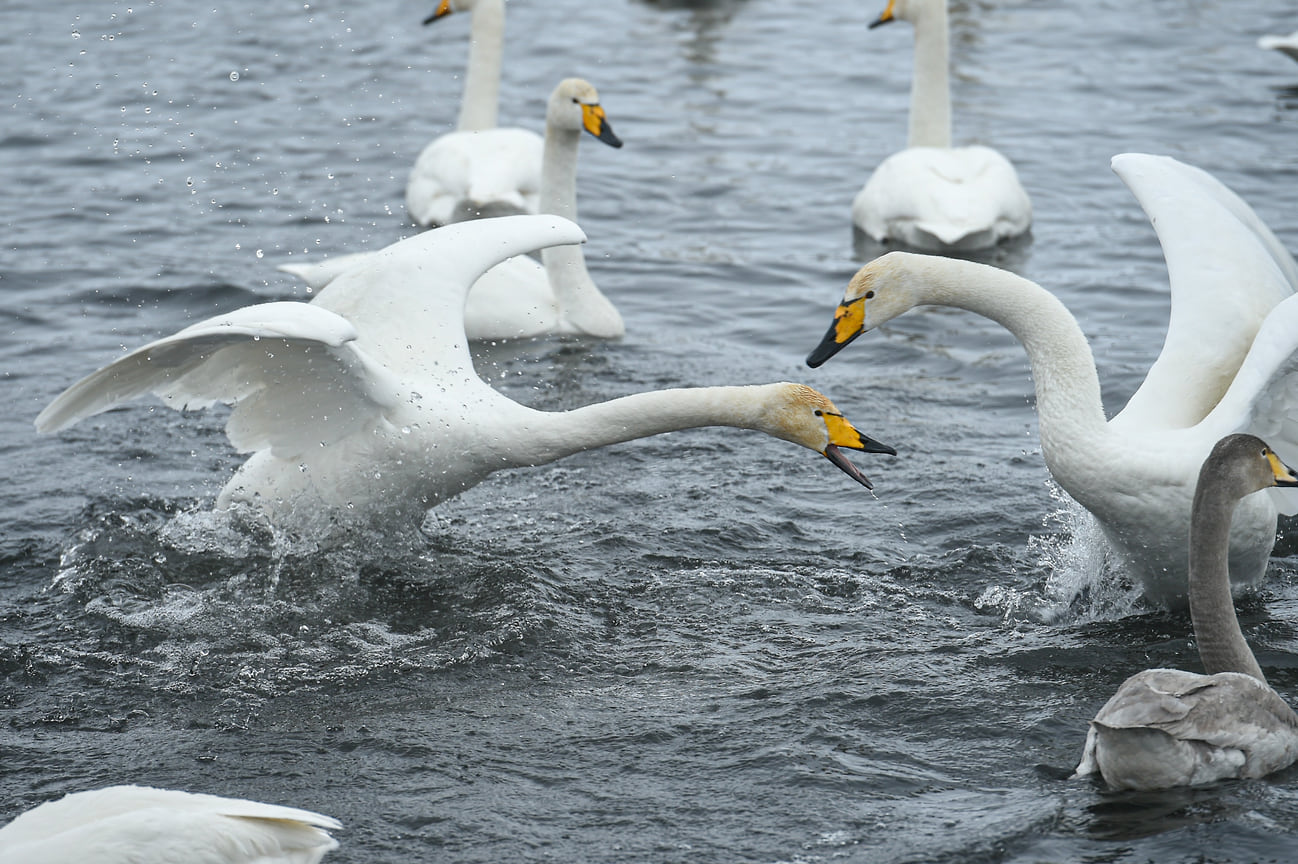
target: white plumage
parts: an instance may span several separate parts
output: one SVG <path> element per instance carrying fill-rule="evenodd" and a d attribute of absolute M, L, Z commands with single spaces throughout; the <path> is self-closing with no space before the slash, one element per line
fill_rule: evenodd
<path fill-rule="evenodd" d="M 839 451 L 840 446 L 880 453 L 893 451 L 859 434 L 821 393 L 796 384 L 678 389 L 642 393 L 563 412 L 537 411 L 510 400 L 482 381 L 474 370 L 462 322 L 468 286 L 499 260 L 546 246 L 585 240 L 580 228 L 559 216 L 537 215 L 476 220 L 436 229 L 394 244 L 331 282 L 310 304 L 287 302 L 260 304 L 213 318 L 137 349 L 70 387 L 36 417 L 37 431 L 53 432 L 143 393 L 154 392 L 176 408 L 234 403 L 225 431 L 237 448 L 253 454 L 218 495 L 218 508 L 246 503 L 266 513 L 273 522 L 316 532 L 359 516 L 387 524 L 419 522 L 427 508 L 504 468 L 544 464 L 576 452 L 679 429 L 718 425 L 757 430 L 817 450 L 865 486 L 870 484 Z"/>
<path fill-rule="evenodd" d="M 505 0 L 441 0 L 429 23 L 453 12 L 471 11 L 470 46 L 457 129 L 435 139 L 420 152 L 410 174 L 406 191 L 407 210 L 418 225 L 433 226 L 469 218 L 537 212 L 540 192 L 543 145 L 542 137 L 527 129 L 497 126 L 505 12 Z"/>
<path fill-rule="evenodd" d="M 74 793 L 22 813 L 0 830 L 0 860 L 7 864 L 316 864 L 338 845 L 328 832 L 342 827 L 335 819 L 305 810 L 240 799 L 137 786 L 118 786 Z"/>
<path fill-rule="evenodd" d="M 858 335 L 920 304 L 949 305 L 990 317 L 1014 333 L 1028 353 L 1034 378 L 1043 457 L 1057 483 L 1095 516 L 1108 539 L 1155 602 L 1184 601 L 1190 502 L 1199 467 L 1214 442 L 1230 432 L 1251 431 L 1271 441 L 1286 458 L 1298 456 L 1298 339 L 1298 266 L 1247 204 L 1205 172 L 1166 157 L 1124 153 L 1112 165 L 1148 213 L 1162 245 L 1171 281 L 1172 307 L 1166 341 L 1144 382 L 1116 418 L 1105 420 L 1096 368 L 1086 338 L 1066 308 L 1042 287 L 1006 271 L 973 262 L 901 252 L 890 253 L 863 267 L 851 281 L 828 334 L 807 361 L 817 366 Z M 1274 540 L 1277 503 L 1288 513 L 1295 512 L 1293 499 L 1274 494 L 1248 498 L 1235 516 L 1230 568 L 1235 585 L 1251 585 L 1262 578 Z"/>
<path fill-rule="evenodd" d="M 946 0 L 892 0 L 871 27 L 894 20 L 908 20 L 915 29 L 915 59 L 911 93 L 908 146 L 880 163 L 852 203 L 853 224 L 876 240 L 934 251 L 983 249 L 1028 230 L 1031 223 L 1031 204 L 1013 166 L 1002 154 L 986 146 L 952 147 L 948 67 L 948 33 Z"/>

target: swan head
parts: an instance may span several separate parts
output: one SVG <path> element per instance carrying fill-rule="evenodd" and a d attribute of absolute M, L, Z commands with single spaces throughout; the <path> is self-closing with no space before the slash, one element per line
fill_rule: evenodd
<path fill-rule="evenodd" d="M 818 346 L 808 355 L 806 363 L 814 369 L 819 366 L 860 335 L 906 312 L 921 302 L 911 261 L 925 257 L 905 252 L 890 252 L 864 266 L 853 276 L 835 313 L 833 322 Z"/>
<path fill-rule="evenodd" d="M 913 23 L 927 14 L 945 11 L 945 0 L 888 0 L 886 7 L 878 17 L 867 26 L 871 29 L 898 20 L 908 21 Z"/>
<path fill-rule="evenodd" d="M 1273 486 L 1298 487 L 1298 473 L 1283 462 L 1269 446 L 1258 437 L 1247 434 L 1234 434 L 1222 438 L 1213 448 L 1200 471 L 1198 488 L 1203 488 L 1209 477 L 1221 484 L 1220 493 L 1235 498 L 1239 498 Z"/>
<path fill-rule="evenodd" d="M 814 389 L 800 384 L 784 383 L 777 386 L 775 397 L 766 401 L 759 425 L 760 429 L 774 436 L 819 452 L 842 471 L 867 488 L 872 488 L 870 481 L 842 452 L 844 448 L 863 452 L 896 455 L 895 449 L 860 433 L 843 415 L 827 397 Z"/>
<path fill-rule="evenodd" d="M 560 82 L 553 91 L 547 107 L 547 126 L 577 132 L 586 131 L 604 143 L 616 148 L 622 147 L 622 141 L 613 133 L 600 102 L 598 92 L 589 82 L 579 78 L 567 78 Z"/>
<path fill-rule="evenodd" d="M 477 0 L 439 0 L 433 12 L 426 17 L 422 23 L 428 25 L 446 16 L 456 12 L 472 11 Z M 498 4 L 502 0 L 496 0 Z M 484 2 L 484 6 L 489 5 Z"/>

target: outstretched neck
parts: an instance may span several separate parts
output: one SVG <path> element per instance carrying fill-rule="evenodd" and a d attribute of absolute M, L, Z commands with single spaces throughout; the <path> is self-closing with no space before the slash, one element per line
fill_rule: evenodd
<path fill-rule="evenodd" d="M 573 331 L 600 338 L 614 338 L 623 335 L 624 324 L 617 310 L 600 291 L 589 274 L 581 245 L 547 247 L 540 252 L 548 280 L 554 293 L 565 324 Z M 539 212 L 553 214 L 577 221 L 576 186 L 577 157 L 580 132 L 548 123 L 545 135 L 539 207 Z"/>
<path fill-rule="evenodd" d="M 503 46 L 504 19 L 505 13 L 503 0 L 478 0 L 471 13 L 470 47 L 457 127 L 459 131 L 478 131 L 496 128 L 498 121 L 498 108 Z"/>
<path fill-rule="evenodd" d="M 945 3 L 940 3 L 913 22 L 915 34 L 914 60 L 909 119 L 908 147 L 924 146 L 947 148 L 951 146 L 951 115 L 948 73 L 948 23 Z"/>
<path fill-rule="evenodd" d="M 548 412 L 526 409 L 507 457 L 515 467 L 545 464 L 579 452 L 673 431 L 709 426 L 723 426 L 771 432 L 769 425 L 763 422 L 763 402 L 783 384 L 686 388 L 645 392 L 560 412 Z"/>
<path fill-rule="evenodd" d="M 916 256 L 921 287 L 920 301 L 964 309 L 1000 323 L 1018 339 L 1028 355 L 1034 385 L 1043 455 L 1053 475 L 1067 488 L 1066 477 L 1082 475 L 1068 460 L 1093 457 L 1110 431 L 1103 410 L 1100 386 L 1089 344 L 1073 316 L 1054 295 L 1027 279 L 990 265 L 934 256 Z M 1078 490 L 1067 490 L 1078 498 Z"/>
<path fill-rule="evenodd" d="M 1265 683 L 1265 678 L 1240 629 L 1230 588 L 1228 562 L 1230 524 L 1238 500 L 1223 492 L 1213 477 L 1206 472 L 1201 476 L 1194 498 L 1191 524 L 1189 560 L 1189 598 L 1191 617 L 1201 660 L 1207 673 L 1238 672 L 1250 675 Z"/>

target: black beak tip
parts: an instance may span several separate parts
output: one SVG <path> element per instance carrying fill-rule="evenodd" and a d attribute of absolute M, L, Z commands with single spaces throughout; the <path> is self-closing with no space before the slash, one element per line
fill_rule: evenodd
<path fill-rule="evenodd" d="M 835 339 L 833 328 L 829 332 L 814 350 L 807 355 L 805 363 L 811 368 L 818 368 L 840 350 L 842 346 Z"/>
<path fill-rule="evenodd" d="M 876 19 L 869 24 L 867 29 L 874 29 L 889 23 L 895 19 L 891 18 L 885 18 L 881 17 Z"/>
<path fill-rule="evenodd" d="M 862 446 L 862 451 L 868 453 L 897 456 L 897 451 L 893 447 L 865 436 L 861 436 Z"/>

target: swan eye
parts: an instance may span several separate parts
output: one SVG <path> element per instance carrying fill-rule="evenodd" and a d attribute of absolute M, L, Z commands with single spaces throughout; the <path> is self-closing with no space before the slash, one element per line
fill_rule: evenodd
<path fill-rule="evenodd" d="M 572 102 L 575 104 L 580 104 L 580 99 L 576 97 L 572 97 Z"/>
<path fill-rule="evenodd" d="M 865 299 L 871 299 L 875 296 L 875 292 L 872 290 L 868 290 L 864 296 Z"/>
<path fill-rule="evenodd" d="M 815 409 L 814 414 L 816 415 L 815 416 L 819 417 L 823 416 L 824 412 L 820 409 Z"/>

